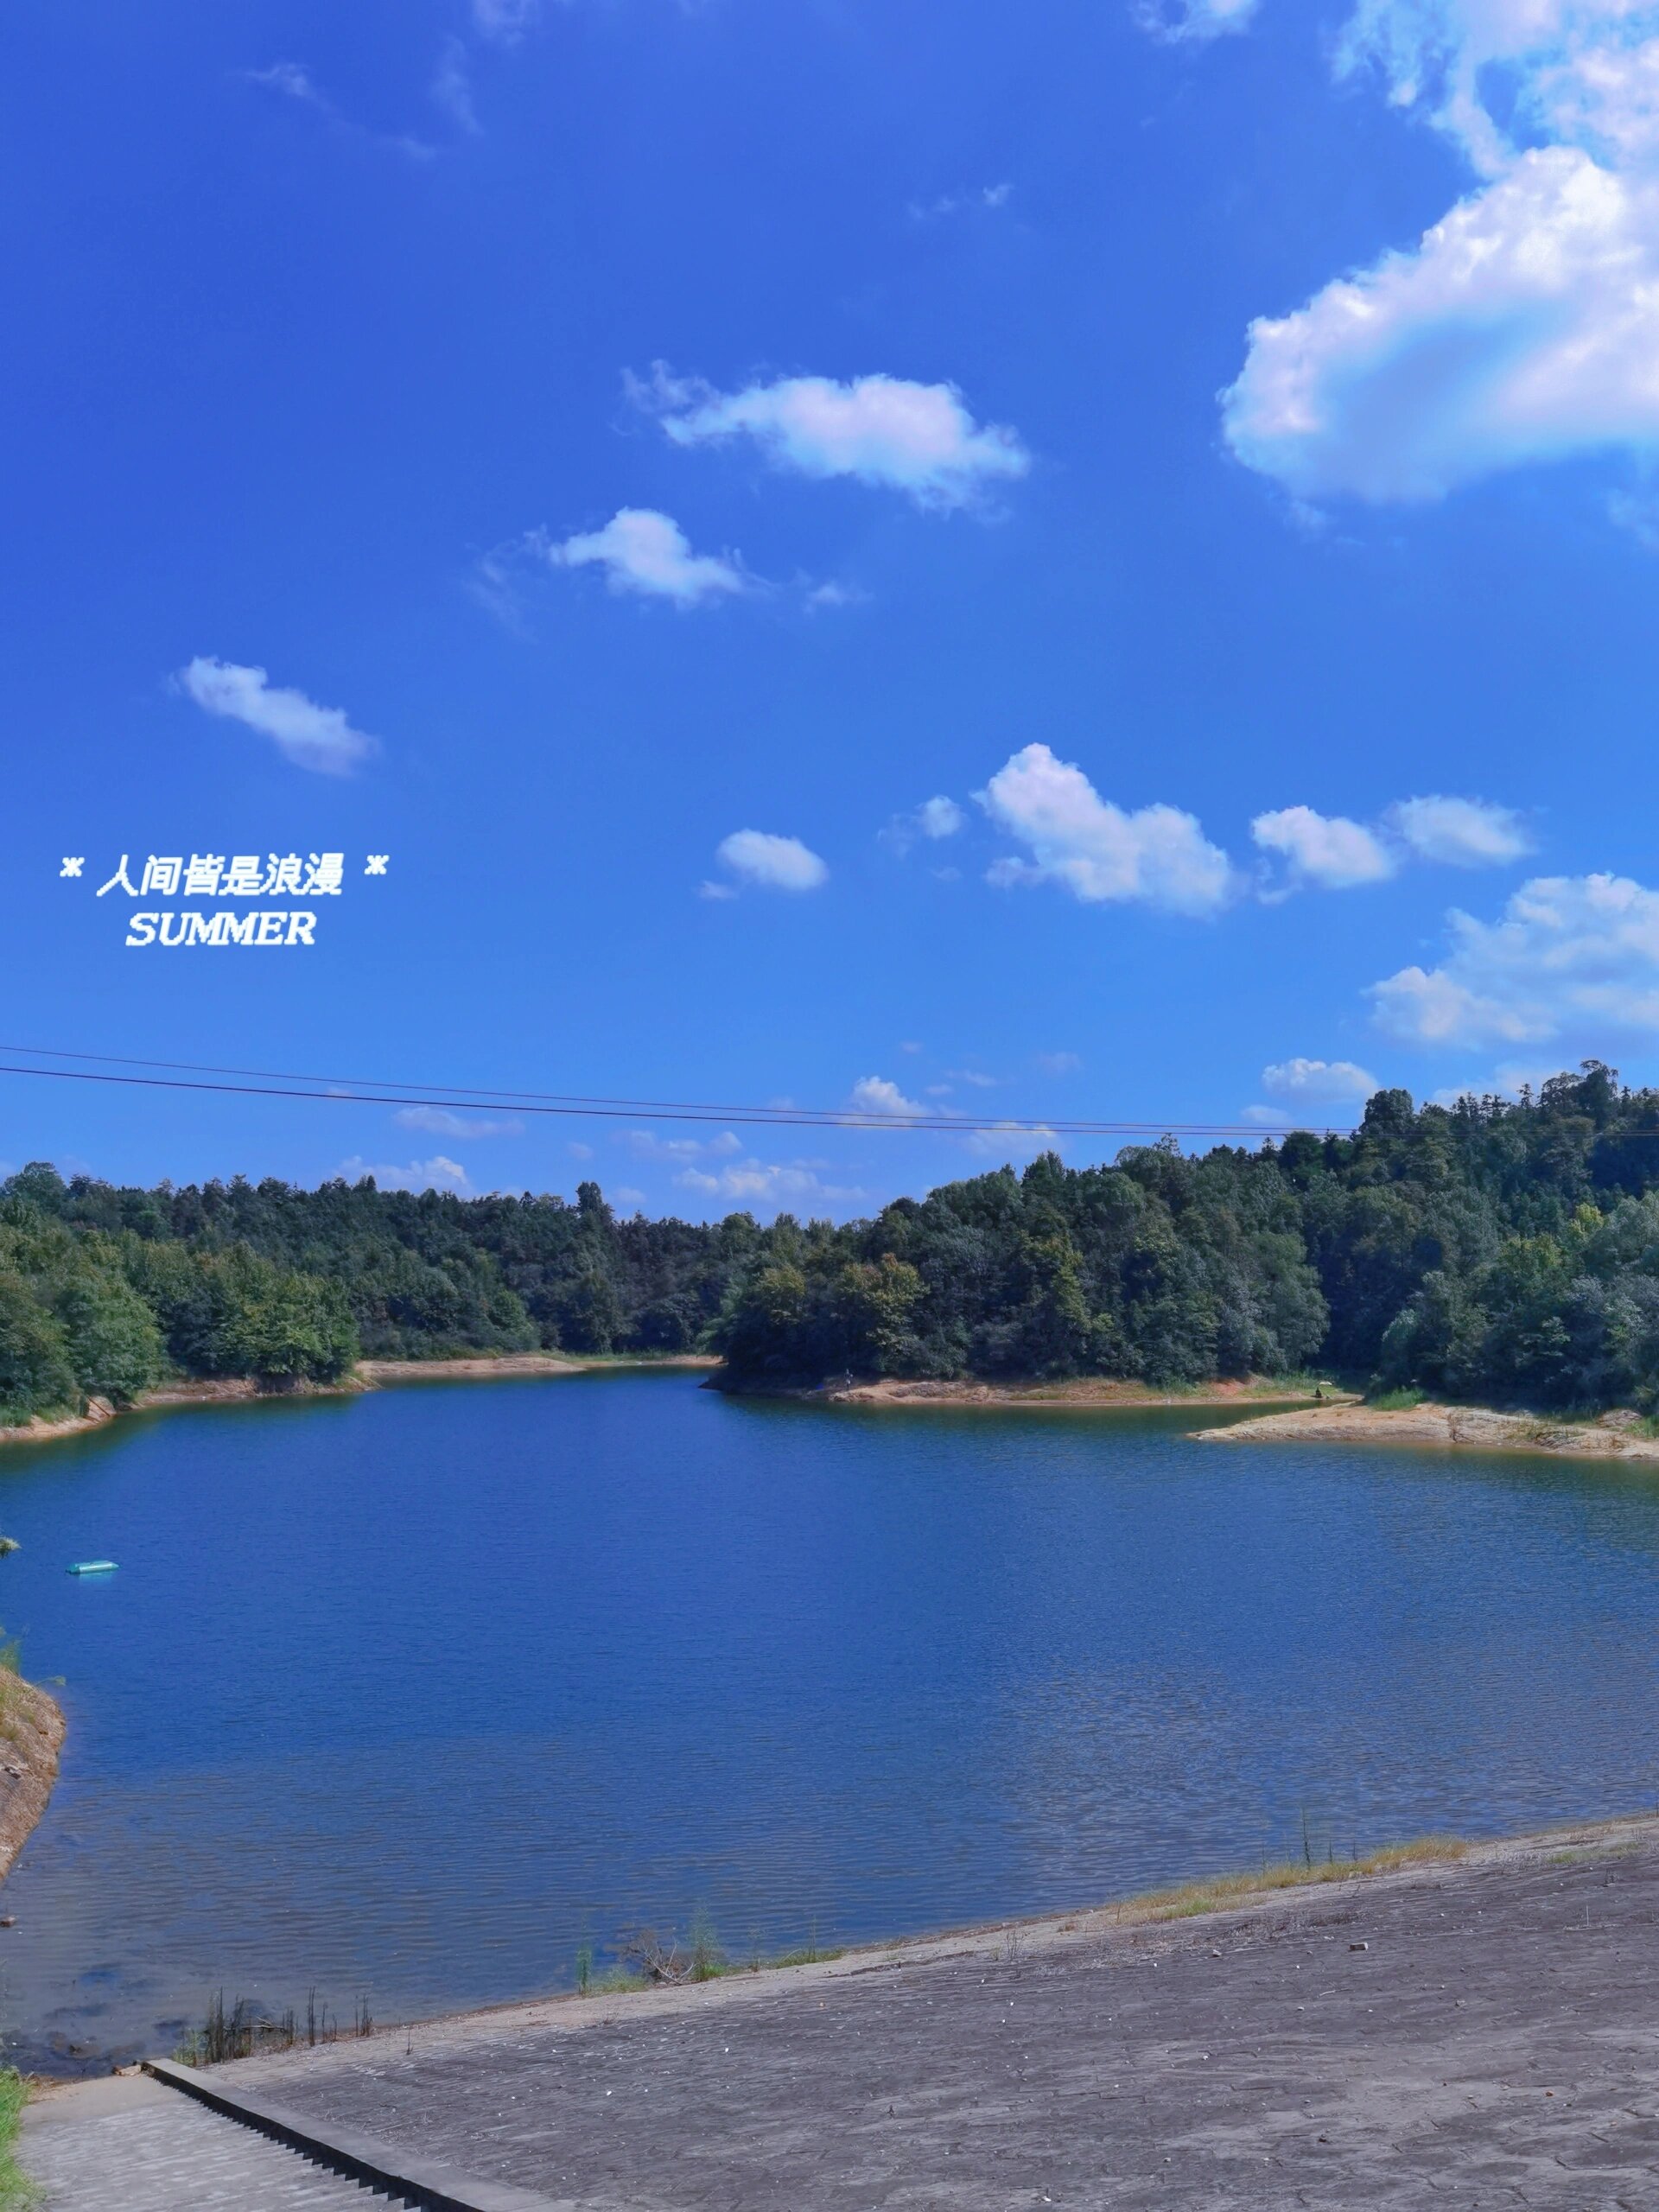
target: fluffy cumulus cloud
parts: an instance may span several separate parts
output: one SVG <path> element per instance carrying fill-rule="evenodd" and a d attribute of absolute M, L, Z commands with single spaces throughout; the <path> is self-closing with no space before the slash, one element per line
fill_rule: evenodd
<path fill-rule="evenodd" d="M 544 543 L 545 556 L 555 567 L 600 566 L 611 590 L 667 600 L 682 607 L 690 607 L 748 590 L 750 582 L 736 558 L 695 554 L 680 526 L 668 515 L 650 509 L 621 508 L 602 529 Z"/>
<path fill-rule="evenodd" d="M 1531 839 L 1514 810 L 1481 800 L 1433 795 L 1410 798 L 1388 808 L 1382 823 L 1370 827 L 1340 816 L 1325 816 L 1304 804 L 1262 813 L 1250 825 L 1256 846 L 1286 863 L 1289 887 L 1313 885 L 1329 889 L 1345 889 L 1388 880 L 1409 859 L 1471 868 L 1506 864 L 1533 850 Z M 1262 893 L 1269 899 L 1287 895 L 1283 883 Z"/>
<path fill-rule="evenodd" d="M 405 1165 L 371 1163 L 356 1155 L 342 1162 L 335 1173 L 351 1184 L 372 1176 L 378 1188 L 420 1192 L 429 1190 L 446 1191 L 460 1195 L 470 1195 L 473 1189 L 464 1166 L 442 1154 L 435 1154 L 430 1160 L 412 1161 Z"/>
<path fill-rule="evenodd" d="M 1000 884 L 1056 882 L 1085 902 L 1136 902 L 1190 915 L 1214 913 L 1233 890 L 1233 871 L 1225 854 L 1206 840 L 1196 817 L 1169 805 L 1154 804 L 1131 813 L 1101 798 L 1080 767 L 1060 761 L 1046 744 L 1034 742 L 1016 753 L 990 779 L 980 800 L 994 823 L 1027 847 L 1030 858 L 1004 858 L 993 865 L 990 880 Z"/>
<path fill-rule="evenodd" d="M 1384 880 L 1395 873 L 1395 856 L 1372 831 L 1345 817 L 1324 816 L 1305 804 L 1262 813 L 1252 821 L 1251 835 L 1257 846 L 1286 860 L 1297 878 L 1329 888 L 1345 888 Z"/>
<path fill-rule="evenodd" d="M 1380 72 L 1396 105 L 1427 115 L 1459 143 L 1482 181 L 1408 250 L 1387 251 L 1367 270 L 1334 280 L 1297 311 L 1252 324 L 1243 370 L 1223 400 L 1227 435 L 1238 456 L 1309 500 L 1343 493 L 1376 501 L 1425 499 L 1501 468 L 1614 449 L 1649 455 L 1659 445 L 1659 8 L 1615 0 L 1362 0 L 1341 47 L 1342 67 Z"/>
<path fill-rule="evenodd" d="M 928 1114 L 929 1109 L 903 1094 L 899 1086 L 889 1079 L 875 1076 L 858 1077 L 851 1088 L 849 1103 L 854 1114 L 893 1118 L 915 1117 Z"/>
<path fill-rule="evenodd" d="M 753 887 L 798 893 L 819 889 L 829 879 L 828 865 L 798 838 L 745 829 L 728 835 L 717 848 L 717 858 L 737 879 Z M 705 895 L 720 895 L 722 887 L 704 886 Z"/>
<path fill-rule="evenodd" d="M 979 499 L 989 486 L 1021 477 L 1029 470 L 1029 454 L 1011 428 L 976 423 L 956 387 L 874 374 L 842 382 L 815 376 L 789 378 L 725 394 L 700 383 L 675 378 L 659 365 L 652 384 L 630 383 L 634 399 L 658 415 L 668 435 L 682 446 L 747 437 L 778 467 L 819 479 L 843 476 L 903 491 L 922 505 L 960 509 Z"/>
<path fill-rule="evenodd" d="M 1497 920 L 1487 923 L 1457 911 L 1449 917 L 1450 950 L 1433 968 L 1408 965 L 1371 988 L 1376 1019 L 1384 1030 L 1414 1044 L 1433 1046 L 1542 1043 L 1576 1034 L 1605 1037 L 1609 1031 L 1659 1032 L 1659 893 L 1627 878 L 1599 874 L 1574 878 L 1538 878 L 1523 884 L 1510 899 Z"/>
<path fill-rule="evenodd" d="M 238 721 L 271 741 L 291 764 L 317 772 L 339 775 L 348 774 L 377 749 L 378 741 L 352 727 L 344 709 L 320 706 L 300 691 L 270 684 L 266 670 L 198 656 L 175 677 L 176 686 L 207 713 Z"/>
<path fill-rule="evenodd" d="M 1294 1103 L 1332 1103 L 1364 1100 L 1379 1088 L 1376 1078 L 1363 1067 L 1349 1060 L 1328 1061 L 1299 1056 L 1263 1068 L 1261 1084 L 1270 1096 Z"/>

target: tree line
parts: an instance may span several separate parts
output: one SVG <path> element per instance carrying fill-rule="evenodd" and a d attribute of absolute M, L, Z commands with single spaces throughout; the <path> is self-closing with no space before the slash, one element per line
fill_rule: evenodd
<path fill-rule="evenodd" d="M 542 1348 L 581 1353 L 715 1351 L 737 1384 L 808 1384 L 845 1373 L 939 1378 L 1108 1376 L 1163 1385 L 1319 1369 L 1459 1398 L 1555 1408 L 1659 1404 L 1659 1091 L 1622 1089 L 1615 1071 L 1592 1060 L 1521 1096 L 1415 1106 L 1404 1090 L 1379 1091 L 1351 1136 L 1306 1135 L 1185 1157 L 1173 1142 L 1125 1148 L 1111 1164 L 1071 1169 L 1052 1154 L 893 1202 L 873 1218 L 842 1225 L 735 1214 L 715 1224 L 616 1217 L 593 1182 L 575 1198 L 414 1194 L 335 1180 L 309 1192 L 275 1180 L 125 1190 L 35 1164 L 0 1185 L 0 1418 L 63 1411 L 92 1392 L 124 1402 L 168 1374 L 330 1381 L 361 1356 L 414 1358 Z"/>

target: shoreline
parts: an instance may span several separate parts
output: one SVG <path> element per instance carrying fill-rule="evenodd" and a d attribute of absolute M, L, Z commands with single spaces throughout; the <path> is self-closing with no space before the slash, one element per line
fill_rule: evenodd
<path fill-rule="evenodd" d="M 219 2063 L 244 2081 L 318 2062 L 325 2047 L 337 2063 L 373 2064 L 380 2049 L 401 2039 L 437 2036 L 449 2047 L 546 2029 L 576 2033 L 590 2026 L 676 2015 L 696 2007 L 765 1999 L 791 1988 L 850 1980 L 947 1961 L 1057 1959 L 1119 1936 L 1138 1946 L 1157 1929 L 1176 1936 L 1192 1921 L 1214 1923 L 1259 1914 L 1265 1909 L 1290 1914 L 1315 1900 L 1338 1904 L 1353 1896 L 1471 1880 L 1495 1868 L 1548 1862 L 1563 1853 L 1616 1855 L 1659 1845 L 1659 1814 L 1632 1814 L 1600 1821 L 1570 1821 L 1514 1835 L 1476 1840 L 1439 1834 L 1382 1847 L 1355 1861 L 1273 1864 L 1255 1872 L 1224 1872 L 1065 1910 L 961 1924 L 836 1949 L 823 1959 L 751 1967 L 729 1966 L 708 1980 L 583 1993 L 575 1988 L 376 2025 L 369 2037 L 349 2037 L 317 2050 L 268 2050 Z"/>
<path fill-rule="evenodd" d="M 67 1726 L 57 1701 L 45 1690 L 7 1671 L 0 1679 L 0 1884 L 3 1882 L 45 1811 L 57 1778 Z"/>
<path fill-rule="evenodd" d="M 1142 1384 L 1105 1377 L 1081 1377 L 1056 1382 L 995 1382 L 969 1377 L 938 1382 L 887 1377 L 808 1385 L 728 1383 L 715 1375 L 707 1386 L 730 1396 L 781 1400 L 803 1403 L 915 1408 L 1020 1408 L 1035 1410 L 1139 1410 L 1266 1405 L 1298 1408 L 1313 1403 L 1313 1388 L 1264 1378 L 1220 1382 L 1159 1392 Z M 1325 1384 L 1327 1402 L 1351 1403 L 1353 1394 L 1334 1393 Z"/>
<path fill-rule="evenodd" d="M 1571 1421 L 1535 1414 L 1424 1402 L 1414 1407 L 1387 1408 L 1351 1402 L 1266 1414 L 1235 1424 L 1190 1432 L 1194 1440 L 1237 1442 L 1323 1441 L 1530 1452 L 1548 1456 L 1659 1462 L 1659 1438 L 1643 1433 L 1640 1415 L 1618 1409 L 1589 1421 Z"/>
<path fill-rule="evenodd" d="M 546 1353 L 524 1353 L 420 1360 L 360 1360 L 348 1374 L 327 1383 L 305 1378 L 285 1382 L 242 1376 L 176 1380 L 161 1383 L 120 1408 L 104 1396 L 90 1396 L 82 1413 L 54 1419 L 35 1415 L 28 1423 L 0 1427 L 0 1446 L 39 1444 L 91 1433 L 132 1414 L 179 1408 L 304 1397 L 351 1396 L 405 1382 L 506 1379 L 659 1369 L 703 1370 L 718 1366 L 719 1362 L 705 1355 L 575 1356 Z"/>

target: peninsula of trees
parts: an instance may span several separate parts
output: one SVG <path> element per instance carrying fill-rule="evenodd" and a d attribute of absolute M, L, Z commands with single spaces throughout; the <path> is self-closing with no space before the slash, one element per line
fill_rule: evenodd
<path fill-rule="evenodd" d="M 273 1383 L 340 1378 L 359 1357 L 416 1358 L 544 1349 L 578 1352 L 717 1351 L 737 1387 L 815 1383 L 832 1376 L 1131 1378 L 1160 1386 L 1319 1368 L 1464 1400 L 1552 1408 L 1659 1405 L 1659 1091 L 1623 1090 L 1611 1069 L 1592 1061 L 1515 1102 L 1492 1097 L 1416 1108 L 1403 1090 L 1377 1093 L 1351 1137 L 1303 1135 L 1187 1159 L 1171 1143 L 1124 1149 L 1112 1165 L 1071 1170 L 1052 1155 L 948 1185 L 852 1224 L 618 1219 L 590 1182 L 575 1197 L 415 1195 L 336 1181 L 308 1192 L 276 1181 L 125 1190 L 33 1165 L 0 1185 L 0 1422 L 72 1411 L 90 1394 L 127 1402 L 165 1376 L 255 1376 Z"/>

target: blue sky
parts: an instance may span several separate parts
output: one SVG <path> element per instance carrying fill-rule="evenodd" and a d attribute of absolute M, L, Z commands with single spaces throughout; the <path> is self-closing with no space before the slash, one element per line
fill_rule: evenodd
<path fill-rule="evenodd" d="M 1659 900 L 1650 830 L 1659 574 L 1659 15 L 1554 0 L 1361 0 L 1357 10 L 1214 0 L 1178 20 L 1109 1 L 392 0 L 129 10 L 34 1 L 15 12 L 0 175 L 7 635 L 0 896 L 9 1043 L 475 1089 L 1161 1122 L 1346 1123 L 1370 1077 L 1427 1096 L 1513 1085 L 1595 1052 L 1637 1080 L 1659 1077 Z M 650 1211 L 849 1213 L 1030 1148 L 989 1135 L 650 1128 L 114 1090 L 11 1077 L 0 1085 L 0 1160 L 45 1156 L 123 1179 L 363 1172 L 454 1189 L 570 1188 L 586 1173 Z M 94 895 L 119 859 L 344 853 L 339 896 Z M 126 946 L 131 912 L 315 908 L 311 947 Z"/>

